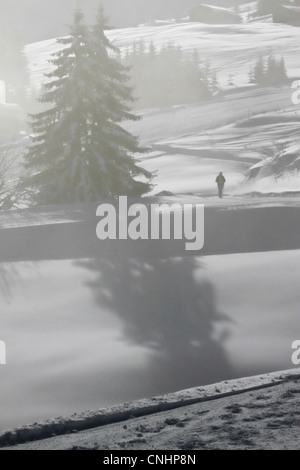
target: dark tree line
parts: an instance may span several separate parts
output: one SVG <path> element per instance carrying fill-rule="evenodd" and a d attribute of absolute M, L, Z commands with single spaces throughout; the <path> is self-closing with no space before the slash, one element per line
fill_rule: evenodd
<path fill-rule="evenodd" d="M 179 47 L 172 44 L 167 44 L 157 49 L 153 43 L 148 46 L 142 41 L 126 51 L 125 56 L 121 59 L 123 64 L 131 69 L 131 84 L 134 89 L 134 94 L 137 99 L 135 107 L 144 108 L 161 107 L 180 104 L 198 102 L 202 100 L 210 98 L 218 89 L 218 85 L 216 72 L 210 65 L 209 61 L 202 61 L 197 50 L 190 54 L 186 53 Z"/>
<path fill-rule="evenodd" d="M 288 78 L 285 62 L 284 58 L 276 59 L 272 54 L 267 57 L 259 56 L 256 61 L 255 65 L 251 69 L 249 75 L 249 82 L 257 84 L 266 86 L 271 85 L 281 85 L 287 82 Z"/>

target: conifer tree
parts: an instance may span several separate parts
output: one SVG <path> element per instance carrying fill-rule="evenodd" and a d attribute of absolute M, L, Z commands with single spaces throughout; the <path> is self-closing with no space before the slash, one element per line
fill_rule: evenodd
<path fill-rule="evenodd" d="M 63 47 L 50 61 L 54 66 L 54 70 L 47 75 L 49 81 L 45 86 L 46 90 L 41 101 L 50 104 L 50 108 L 31 117 L 33 134 L 31 145 L 26 156 L 25 166 L 30 174 L 26 179 L 26 185 L 34 190 L 38 202 L 44 204 L 71 203 L 99 200 L 104 197 L 115 196 L 122 194 L 139 196 L 149 191 L 151 187 L 149 180 L 151 175 L 136 164 L 133 155 L 147 150 L 139 147 L 137 139 L 120 126 L 121 121 L 139 119 L 130 113 L 126 102 L 131 100 L 131 91 L 125 84 L 128 78 L 125 68 L 111 55 L 118 50 L 111 45 L 104 32 L 107 22 L 101 6 L 96 24 L 91 30 L 86 26 L 82 12 L 78 9 L 75 14 L 69 37 L 57 40 Z M 135 181 L 135 177 L 144 177 L 145 181 Z"/>
<path fill-rule="evenodd" d="M 95 82 L 94 88 L 96 95 L 93 108 L 96 112 L 93 116 L 93 144 L 100 149 L 99 157 L 104 160 L 106 170 L 103 177 L 108 178 L 109 186 L 105 194 L 109 193 L 113 196 L 123 194 L 134 196 L 139 196 L 148 192 L 151 188 L 150 180 L 152 175 L 137 165 L 132 155 L 147 152 L 147 149 L 140 147 L 136 138 L 119 125 L 123 121 L 138 121 L 140 118 L 131 113 L 128 103 L 133 102 L 132 91 L 127 84 L 129 80 L 129 69 L 109 54 L 109 52 L 118 53 L 118 49 L 110 43 L 104 32 L 108 27 L 108 21 L 100 4 L 96 23 L 92 29 L 91 39 L 92 53 L 93 60 L 91 65 Z M 136 181 L 135 177 L 143 178 L 147 181 Z"/>
<path fill-rule="evenodd" d="M 149 56 L 150 60 L 153 59 L 153 61 L 156 57 L 156 52 L 157 54 L 156 48 L 153 42 L 152 40 L 149 46 Z"/>
<path fill-rule="evenodd" d="M 261 56 L 260 56 L 257 61 L 254 68 L 254 75 L 253 73 L 255 83 L 260 84 L 266 83 L 265 82 L 265 68 L 263 60 Z"/>
<path fill-rule="evenodd" d="M 277 63 L 272 54 L 268 57 L 266 72 L 265 73 L 265 79 L 267 84 L 269 85 L 278 83 L 278 75 L 277 77 L 278 68 Z"/>
<path fill-rule="evenodd" d="M 286 67 L 285 60 L 282 56 L 281 59 L 278 64 L 278 79 L 280 83 L 284 83 L 287 81 L 288 77 Z"/>
<path fill-rule="evenodd" d="M 256 63 L 253 69 L 250 69 L 249 76 L 249 82 L 267 86 L 275 86 L 280 85 L 286 83 L 288 77 L 284 58 L 283 57 L 279 60 L 275 59 L 271 53 L 267 59 L 261 57 L 258 58 Z"/>

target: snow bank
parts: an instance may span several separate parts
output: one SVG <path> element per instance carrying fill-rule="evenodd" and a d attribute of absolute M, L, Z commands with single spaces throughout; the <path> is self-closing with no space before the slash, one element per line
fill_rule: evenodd
<path fill-rule="evenodd" d="M 13 430 L 0 435 L 0 446 L 3 447 L 16 445 L 22 443 L 44 439 L 58 435 L 62 435 L 90 429 L 109 424 L 124 421 L 132 418 L 149 415 L 194 404 L 237 395 L 251 391 L 258 390 L 274 386 L 300 377 L 300 369 L 295 368 L 287 371 L 277 372 L 245 378 L 238 379 L 186 390 L 149 399 L 145 399 L 104 409 L 75 414 L 69 417 L 61 417 L 54 419 Z"/>

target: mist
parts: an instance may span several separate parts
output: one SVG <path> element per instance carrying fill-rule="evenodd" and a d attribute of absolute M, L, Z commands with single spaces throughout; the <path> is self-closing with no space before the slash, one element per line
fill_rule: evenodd
<path fill-rule="evenodd" d="M 79 6 L 83 9 L 89 21 L 94 18 L 96 8 L 99 4 L 99 0 L 56 0 L 0 0 L 1 15 L 0 18 L 0 33 L 4 25 L 9 24 L 12 28 L 17 30 L 23 35 L 24 41 L 28 43 L 59 36 L 64 35 L 66 31 L 66 27 L 71 21 L 73 9 Z M 153 0 L 150 2 L 146 0 L 103 0 L 103 4 L 107 15 L 110 19 L 110 24 L 114 27 L 134 26 L 152 19 L 177 18 L 187 17 L 189 8 L 202 2 L 195 0 Z M 211 0 L 204 2 L 224 6 L 235 6 L 236 0 Z M 238 4 L 244 2 L 239 0 Z"/>

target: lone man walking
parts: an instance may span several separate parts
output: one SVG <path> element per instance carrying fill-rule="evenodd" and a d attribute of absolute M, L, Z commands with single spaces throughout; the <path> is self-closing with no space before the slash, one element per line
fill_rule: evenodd
<path fill-rule="evenodd" d="M 220 172 L 216 179 L 216 182 L 218 186 L 218 194 L 219 198 L 221 198 L 223 197 L 223 193 L 224 187 L 226 180 L 222 172 Z"/>

